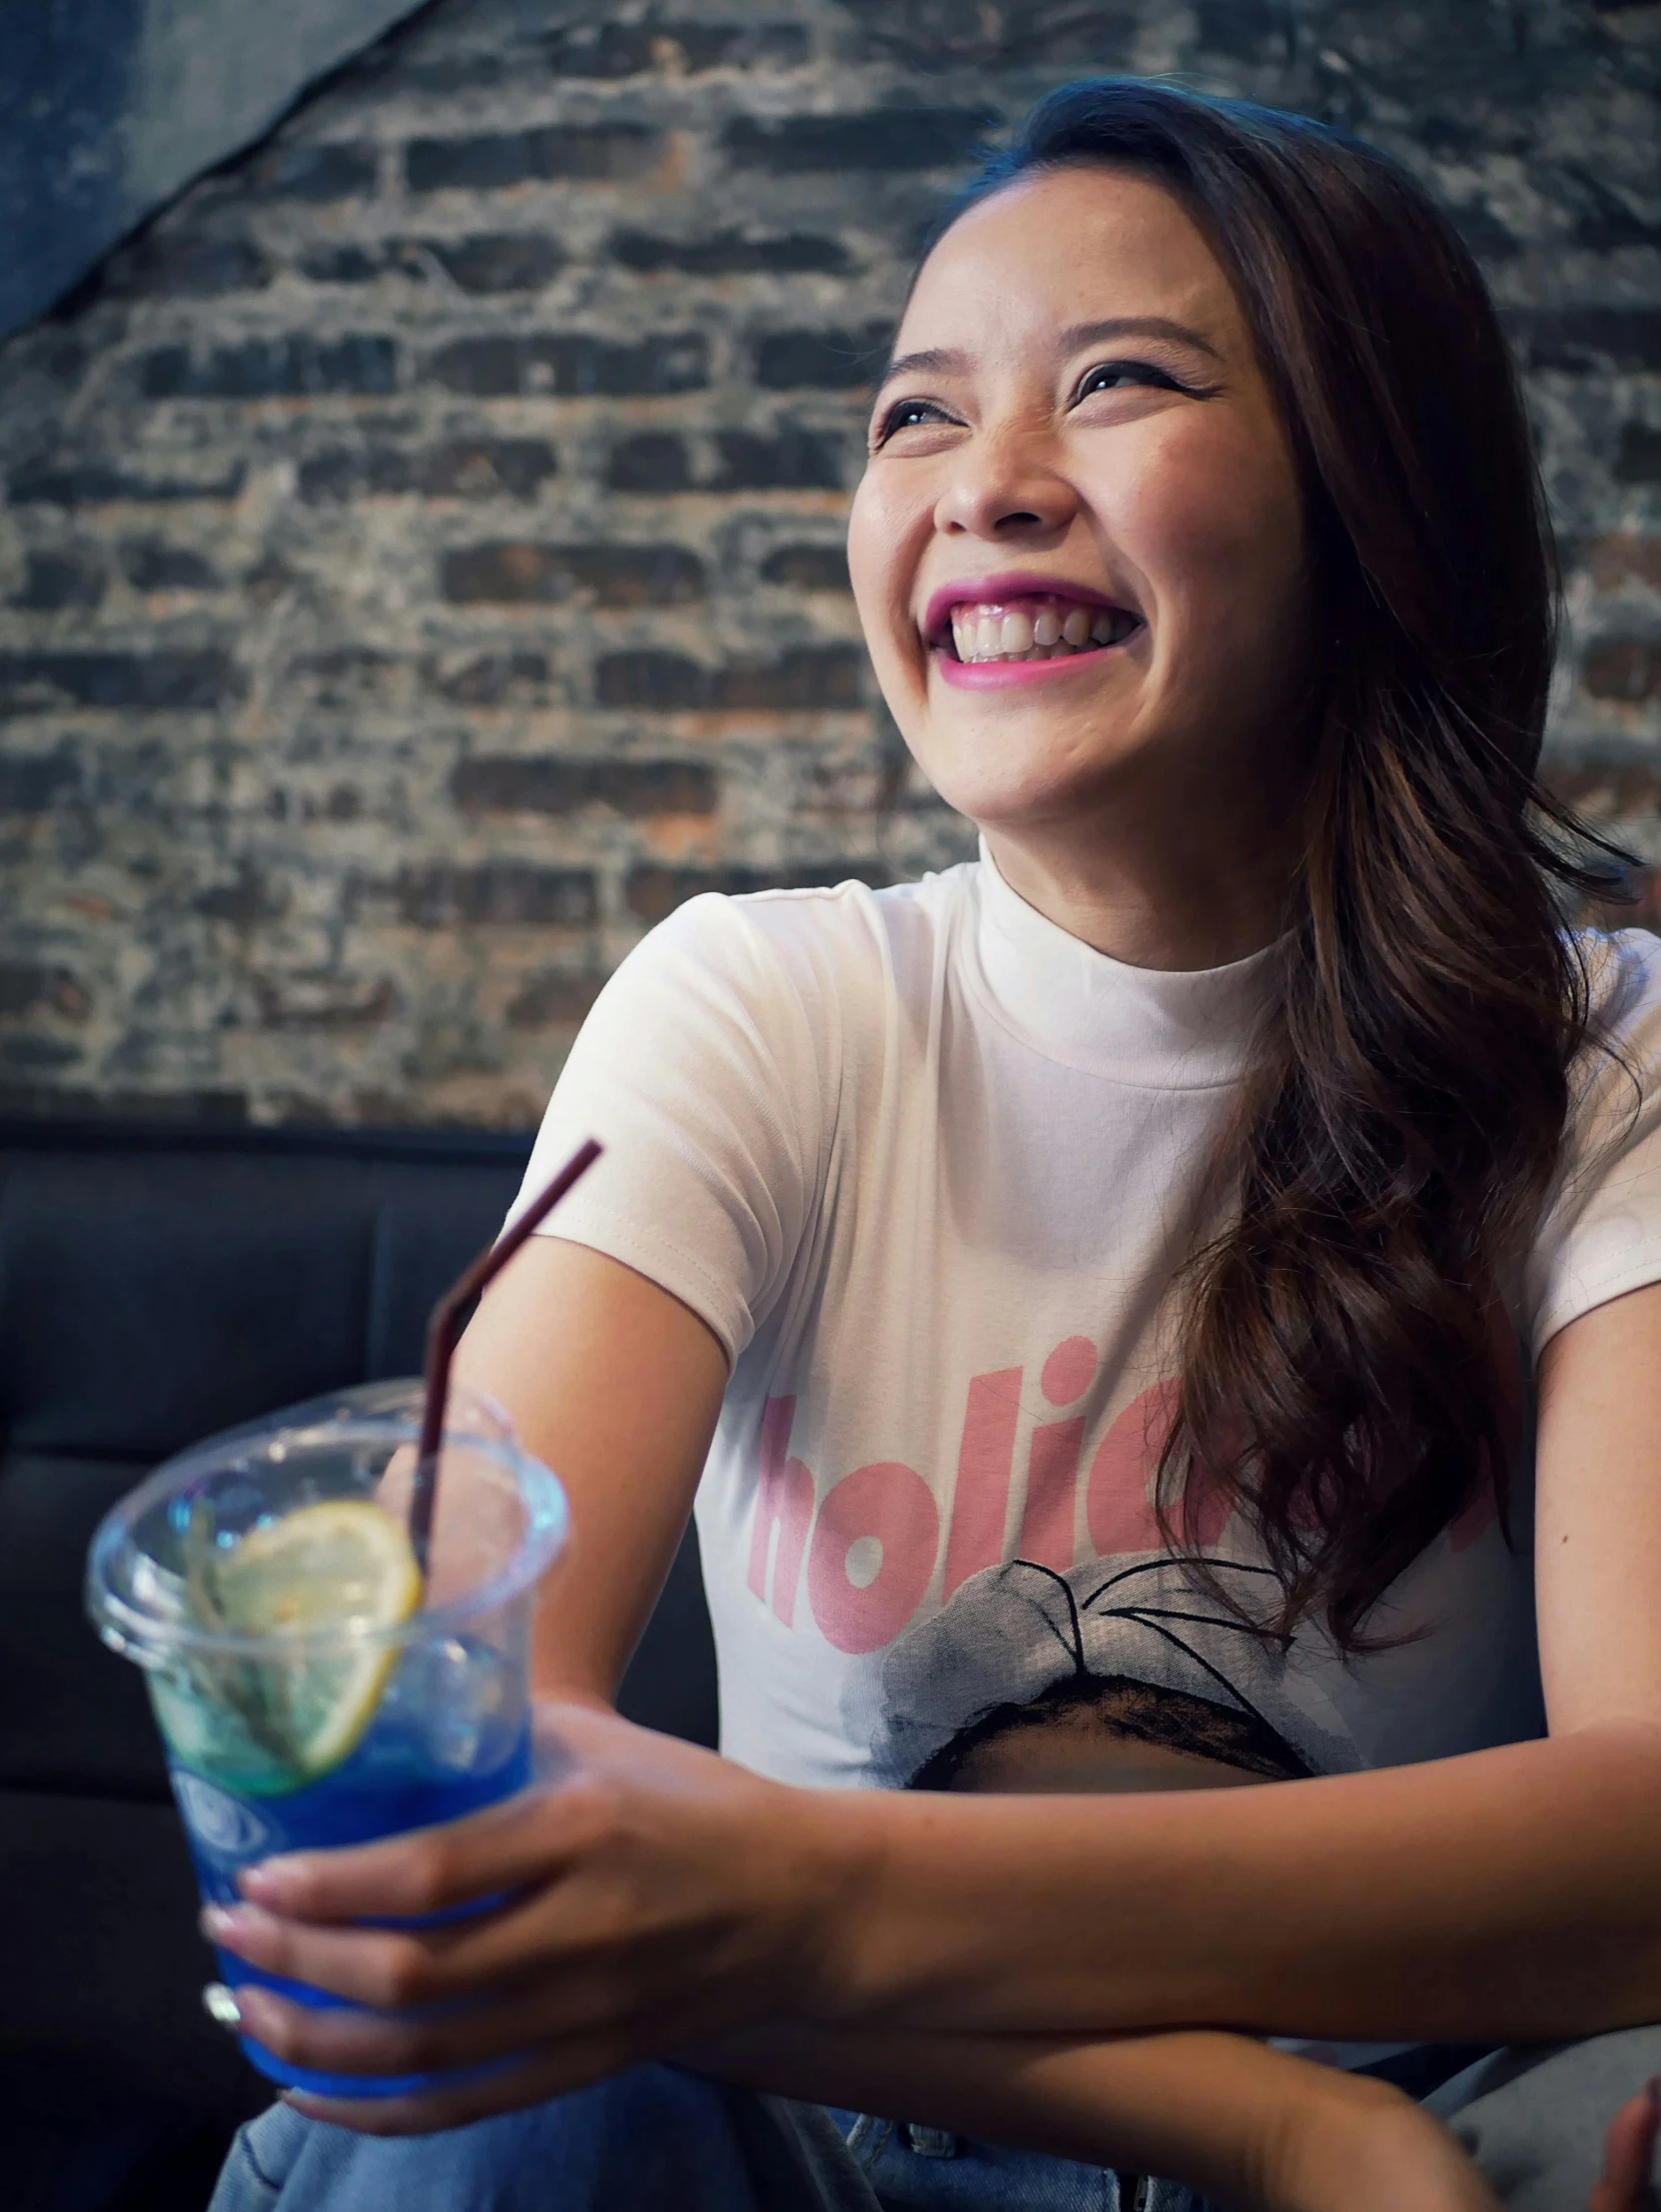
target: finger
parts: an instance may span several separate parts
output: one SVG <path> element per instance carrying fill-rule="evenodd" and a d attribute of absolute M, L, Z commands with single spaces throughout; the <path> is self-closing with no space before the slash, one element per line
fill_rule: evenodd
<path fill-rule="evenodd" d="M 497 1907 L 418 1926 L 385 1926 L 378 1914 L 366 1924 L 291 1918 L 250 1903 L 204 1907 L 200 1923 L 209 1940 L 273 1974 L 304 1982 L 361 2003 L 392 2007 L 465 1997 L 489 1987 L 604 1968 L 619 1992 L 638 1970 L 627 1965 L 644 1917 L 630 1885 L 602 1866 L 568 1873 L 550 1888 L 521 1890 Z"/>
<path fill-rule="evenodd" d="M 307 2116 L 372 2136 L 427 2135 L 507 2111 L 522 2109 L 588 2086 L 616 2069 L 616 2063 L 590 2066 L 555 2048 L 531 2051 L 473 2081 L 406 2096 L 368 2099 L 333 2099 L 298 2091 L 285 2092 L 285 2100 Z"/>
<path fill-rule="evenodd" d="M 526 1790 L 464 1818 L 360 1845 L 274 1857 L 243 1869 L 239 1885 L 247 1899 L 285 1917 L 321 1923 L 423 1916 L 551 1878 L 599 1844 L 613 1820 L 611 1793 L 594 1781 L 579 1778 Z"/>
<path fill-rule="evenodd" d="M 583 2059 L 598 2070 L 645 2055 L 610 2007 L 596 2006 L 591 2019 L 571 2027 L 559 2016 L 570 2009 L 545 1989 L 534 1989 L 463 2008 L 394 2012 L 365 2009 L 308 2006 L 254 1984 L 243 1984 L 236 1992 L 241 2028 L 279 2058 L 296 2067 L 337 2074 L 390 2076 L 456 2071 L 522 2055 L 558 2040 L 577 2062 Z"/>
<path fill-rule="evenodd" d="M 649 2012 L 667 2021 L 678 2018 L 685 2005 L 647 1987 L 607 1941 L 598 1911 L 590 1928 L 564 1944 L 553 1941 L 538 1915 L 519 1910 L 439 1928 L 415 1931 L 321 1927 L 283 1920 L 246 1905 L 234 1908 L 204 1907 L 200 1922 L 209 1940 L 272 1976 L 310 1986 L 374 2011 L 395 2012 L 462 2003 L 502 2003 L 522 1992 L 541 1991 L 549 2030 L 584 2032 L 595 2022 Z"/>
<path fill-rule="evenodd" d="M 358 2004 L 387 2009 L 428 2004 L 468 1992 L 471 1980 L 464 1975 L 457 1984 L 446 1971 L 446 1947 L 456 1939 L 446 1927 L 416 1931 L 322 1927 L 280 1919 L 250 1904 L 231 1908 L 207 1906 L 200 1915 L 203 1932 L 211 1942 L 269 1973 L 306 1984 Z"/>
<path fill-rule="evenodd" d="M 402 1523 L 408 1524 L 415 1471 L 420 1457 L 415 1446 L 401 1446 L 391 1457 L 378 1482 L 376 1494 L 377 1502 L 390 1514 Z"/>
<path fill-rule="evenodd" d="M 1644 2091 L 1624 2104 L 1614 2116 L 1607 2135 L 1604 2175 L 1591 2199 L 1591 2212 L 1643 2212 L 1653 2200 L 1648 2189 L 1661 2111 L 1661 2086 L 1652 2081 Z"/>

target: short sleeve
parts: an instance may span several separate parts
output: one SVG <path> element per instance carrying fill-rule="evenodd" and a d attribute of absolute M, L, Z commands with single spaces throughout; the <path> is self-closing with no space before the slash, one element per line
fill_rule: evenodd
<path fill-rule="evenodd" d="M 602 1156 L 548 1220 L 545 1231 L 612 1256 L 669 1291 L 707 1322 L 733 1362 L 745 1348 L 787 1277 L 810 1211 L 824 1099 L 813 1033 L 795 984 L 768 935 L 744 914 L 742 903 L 709 893 L 678 909 L 632 950 L 603 988 L 581 1029 L 550 1100 L 511 1220 L 587 1137 L 602 1144 Z"/>
<path fill-rule="evenodd" d="M 1661 940 L 1631 929 L 1587 942 L 1593 1018 L 1590 1040 L 1577 1064 L 1563 1161 L 1527 1265 L 1524 1285 L 1526 1330 L 1536 1359 L 1550 1337 L 1585 1313 L 1629 1291 L 1661 1281 Z"/>

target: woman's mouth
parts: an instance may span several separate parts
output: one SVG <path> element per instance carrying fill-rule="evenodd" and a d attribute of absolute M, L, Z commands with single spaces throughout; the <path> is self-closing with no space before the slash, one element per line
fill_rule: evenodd
<path fill-rule="evenodd" d="M 1016 670 L 1037 674 L 1041 665 L 1059 670 L 1061 664 L 1101 655 L 1121 644 L 1144 625 L 1139 617 L 1123 608 L 1100 603 L 1088 604 L 1059 593 L 1023 593 L 986 601 L 962 600 L 952 604 L 927 641 L 947 681 L 975 686 L 1013 678 Z"/>
<path fill-rule="evenodd" d="M 967 664 L 1068 658 L 1115 644 L 1140 625 L 1138 617 L 1119 607 L 1087 605 L 1055 595 L 1027 595 L 995 602 L 959 602 L 950 609 L 949 626 L 937 641 L 943 651 L 949 643 L 957 660 Z"/>

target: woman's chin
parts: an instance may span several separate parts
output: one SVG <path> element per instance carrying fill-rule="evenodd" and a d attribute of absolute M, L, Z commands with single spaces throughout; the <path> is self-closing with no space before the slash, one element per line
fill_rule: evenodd
<path fill-rule="evenodd" d="M 1135 747 L 1114 748 L 1110 732 L 1092 731 L 1089 755 L 1082 760 L 1075 752 L 1059 759 L 1050 747 L 1034 755 L 1004 738 L 955 744 L 948 748 L 918 750 L 916 756 L 929 783 L 948 804 L 987 832 L 1013 835 L 1069 823 L 1077 830 L 1087 824 L 1109 795 L 1117 775 Z"/>

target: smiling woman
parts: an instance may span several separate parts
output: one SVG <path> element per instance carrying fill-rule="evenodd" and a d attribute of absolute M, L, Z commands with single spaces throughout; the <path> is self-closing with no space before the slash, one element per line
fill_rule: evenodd
<path fill-rule="evenodd" d="M 1144 863 L 1150 872 L 1169 856 L 1172 779 L 1204 780 L 1205 800 L 1190 810 L 1179 874 L 1206 869 L 1174 909 L 1168 884 L 1123 882 L 1113 915 L 1094 913 L 1085 941 L 1151 968 L 1205 967 L 1256 949 L 1273 933 L 1284 886 L 1239 834 L 1249 823 L 1288 864 L 1301 691 L 1309 663 L 1302 508 L 1293 456 L 1234 287 L 1190 210 L 1162 184 L 1134 172 L 1071 165 L 1020 175 L 961 213 L 920 271 L 872 423 L 870 464 L 853 503 L 849 559 L 866 634 L 884 689 L 909 744 L 938 788 L 987 833 L 1004 877 L 1031 898 L 1020 858 L 1007 865 L 1001 833 L 1060 814 L 1069 845 L 1106 815 L 1104 851 L 1134 847 L 1136 785 L 1164 832 Z M 1080 300 L 1134 304 L 1137 312 L 1077 322 Z M 1046 613 L 1062 634 L 1038 645 Z"/>
<path fill-rule="evenodd" d="M 1302 119 L 1112 79 L 1058 92 L 941 223 L 907 301 L 849 531 L 854 589 L 884 695 L 925 772 L 982 830 L 980 860 L 915 884 L 695 900 L 652 933 L 600 995 L 553 1097 L 526 1189 L 590 1132 L 606 1157 L 480 1306 L 457 1371 L 501 1403 L 571 1494 L 577 1573 L 550 1588 L 538 1622 L 540 1784 L 447 1829 L 253 1868 L 214 1940 L 344 2002 L 313 2011 L 251 1986 L 243 2024 L 290 2062 L 372 2078 L 467 2068 L 462 2087 L 277 2110 L 244 2135 L 217 2208 L 627 2207 L 697 2212 L 1193 2212 L 1202 2203 L 1271 2212 L 1637 2212 L 1655 2141 L 1661 1934 L 1652 1845 L 1661 1815 L 1661 1500 L 1649 1472 L 1661 1407 L 1661 977 L 1647 939 L 1565 932 L 1556 901 L 1587 882 L 1535 777 L 1551 653 L 1551 559 L 1525 422 L 1491 305 L 1450 227 L 1384 157 Z M 721 1669 L 721 1758 L 627 1728 L 608 1704 L 694 1498 Z"/>

